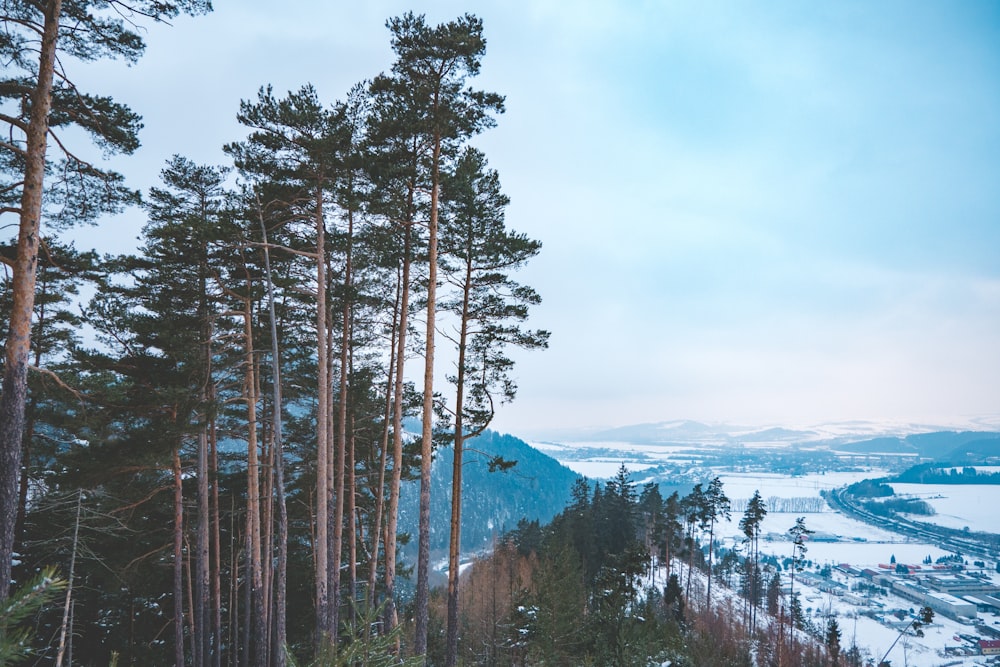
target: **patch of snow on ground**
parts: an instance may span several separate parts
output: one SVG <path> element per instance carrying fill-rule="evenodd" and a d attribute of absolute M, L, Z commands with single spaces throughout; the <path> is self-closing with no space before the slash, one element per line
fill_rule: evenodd
<path fill-rule="evenodd" d="M 936 514 L 931 516 L 910 516 L 914 520 L 960 530 L 967 527 L 975 531 L 1000 533 L 1000 485 L 970 484 L 927 484 L 893 483 L 892 488 L 897 495 L 915 497 L 925 501 L 933 508 Z"/>

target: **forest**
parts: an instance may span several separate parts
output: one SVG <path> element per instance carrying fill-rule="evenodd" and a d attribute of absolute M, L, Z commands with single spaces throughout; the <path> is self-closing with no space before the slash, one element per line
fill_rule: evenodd
<path fill-rule="evenodd" d="M 500 178 L 469 140 L 496 122 L 504 97 L 470 86 L 486 49 L 481 20 L 469 14 L 435 27 L 411 12 L 386 22 L 395 59 L 392 68 L 328 101 L 309 84 L 281 96 L 266 84 L 236 111 L 247 135 L 224 146 L 228 165 L 200 165 L 177 154 L 164 166 L 160 185 L 140 194 L 90 155 L 134 152 L 141 117 L 112 98 L 81 90 L 74 82 L 74 62 L 141 57 L 145 25 L 212 9 L 206 0 L 4 3 L 3 157 L 2 212 L 18 235 L 4 243 L 2 309 L 5 328 L 0 434 L 3 462 L 0 490 L 0 578 L 39 590 L 64 587 L 62 613 L 43 620 L 37 635 L 56 647 L 55 664 L 196 664 L 286 664 L 286 651 L 327 654 L 377 616 L 379 633 L 400 652 L 398 627 L 411 622 L 398 608 L 397 579 L 416 569 L 409 654 L 425 654 L 428 621 L 431 459 L 435 445 L 453 449 L 453 488 L 460 489 L 465 441 L 486 430 L 497 407 L 516 395 L 509 348 L 545 348 L 548 333 L 524 325 L 538 294 L 512 274 L 538 253 L 541 244 L 506 227 Z M 147 218 L 138 253 L 116 257 L 78 250 L 60 234 L 71 226 L 101 222 L 130 206 L 142 206 Z M 398 526 L 401 483 L 420 479 L 417 563 L 401 562 Z M 461 496 L 452 504 L 450 614 L 455 614 Z M 57 564 L 60 579 L 31 577 Z M 513 464 L 497 456 L 489 465 L 502 469 Z M 409 417 L 420 425 L 415 433 L 403 427 Z"/>
<path fill-rule="evenodd" d="M 810 566 L 807 544 L 811 532 L 800 517 L 788 531 L 789 556 L 782 560 L 760 553 L 761 525 L 769 509 L 757 491 L 738 520 L 743 537 L 737 550 L 719 548 L 715 532 L 719 521 L 730 518 L 731 505 L 718 478 L 697 485 L 684 497 L 676 491 L 664 498 L 657 483 L 635 484 L 624 466 L 606 484 L 576 480 L 569 505 L 547 525 L 524 521 L 471 567 L 461 590 L 459 662 L 471 665 L 670 665 L 674 667 L 796 665 L 860 667 L 874 663 L 867 650 L 842 644 L 837 618 L 830 617 L 816 625 L 802 609 L 795 576 Z M 427 657 L 430 664 L 444 664 L 446 645 L 431 641 Z M 444 595 L 432 598 L 432 607 L 444 610 Z"/>

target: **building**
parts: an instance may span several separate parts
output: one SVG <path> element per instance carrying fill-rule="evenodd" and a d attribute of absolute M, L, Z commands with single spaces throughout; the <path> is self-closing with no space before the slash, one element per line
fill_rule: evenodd
<path fill-rule="evenodd" d="M 979 647 L 982 655 L 1000 655 L 1000 640 L 979 640 Z"/>
<path fill-rule="evenodd" d="M 927 592 L 925 596 L 924 602 L 936 612 L 940 613 L 945 616 L 956 619 L 967 618 L 975 619 L 977 615 L 976 605 L 947 593 L 931 592 Z"/>
<path fill-rule="evenodd" d="M 990 581 L 960 574 L 951 574 L 933 573 L 921 578 L 923 582 L 928 588 L 958 596 L 983 594 L 990 595 L 1000 592 Z"/>

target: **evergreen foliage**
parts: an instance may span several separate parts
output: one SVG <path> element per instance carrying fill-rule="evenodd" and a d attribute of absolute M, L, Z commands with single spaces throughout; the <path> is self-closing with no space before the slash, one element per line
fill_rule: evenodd
<path fill-rule="evenodd" d="M 667 661 L 682 666 L 772 664 L 780 651 L 783 665 L 820 664 L 816 661 L 829 655 L 822 637 L 787 636 L 779 648 L 780 621 L 776 613 L 761 620 L 759 629 L 752 631 L 738 621 L 739 593 L 717 581 L 721 591 L 709 601 L 704 594 L 686 594 L 686 567 L 676 564 L 668 575 L 665 554 L 686 544 L 700 554 L 708 545 L 711 519 L 704 508 L 705 531 L 666 530 L 667 526 L 682 519 L 681 507 L 692 507 L 707 495 L 703 491 L 664 500 L 654 485 L 637 488 L 624 468 L 604 484 L 577 480 L 569 505 L 547 525 L 525 521 L 507 535 L 491 554 L 474 564 L 462 588 L 465 613 L 459 657 L 467 664 L 645 665 Z M 694 558 L 697 589 L 707 582 L 707 559 Z"/>

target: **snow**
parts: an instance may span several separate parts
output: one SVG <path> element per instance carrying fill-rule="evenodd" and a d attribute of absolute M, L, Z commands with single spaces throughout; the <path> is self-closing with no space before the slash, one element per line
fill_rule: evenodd
<path fill-rule="evenodd" d="M 654 464 L 644 464 L 618 459 L 599 458 L 577 461 L 561 461 L 561 463 L 577 473 L 591 479 L 607 479 L 615 476 L 623 464 L 630 473 L 639 472 L 654 467 Z"/>
<path fill-rule="evenodd" d="M 911 496 L 926 501 L 937 513 L 931 516 L 910 516 L 914 520 L 961 530 L 966 527 L 979 531 L 1000 533 L 1000 485 L 970 484 L 930 484 L 892 483 L 892 488 L 897 495 Z"/>
<path fill-rule="evenodd" d="M 821 490 L 830 490 L 862 480 L 880 476 L 885 473 L 878 470 L 866 470 L 863 471 L 815 473 L 794 477 L 776 473 L 734 473 L 726 472 L 717 474 L 723 484 L 724 493 L 731 499 L 752 497 L 755 490 L 759 491 L 762 498 L 775 497 L 787 498 L 817 496 Z"/>

